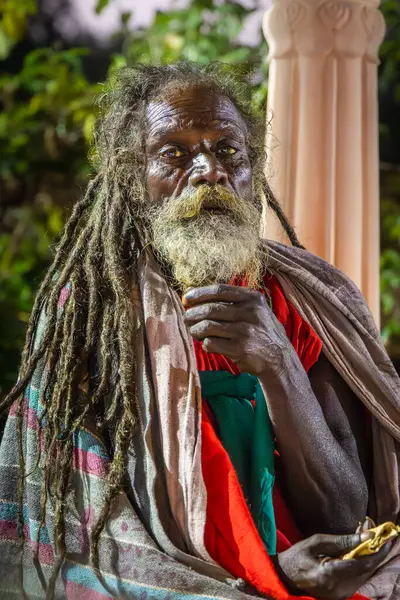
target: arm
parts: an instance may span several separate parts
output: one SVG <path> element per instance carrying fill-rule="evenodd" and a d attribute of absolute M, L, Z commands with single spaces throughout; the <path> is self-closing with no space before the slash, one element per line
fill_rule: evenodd
<path fill-rule="evenodd" d="M 264 389 L 280 452 L 284 482 L 289 503 L 297 518 L 298 524 L 306 534 L 317 531 L 329 533 L 354 531 L 359 521 L 365 519 L 368 499 L 367 485 L 351 430 L 338 398 L 326 396 L 329 386 L 322 386 L 318 393 L 320 401 L 315 394 L 310 380 L 284 330 L 261 294 L 254 290 L 225 285 L 190 289 L 185 295 L 184 302 L 188 309 L 185 315 L 185 321 L 192 336 L 202 341 L 206 351 L 224 354 L 236 362 L 242 371 L 257 375 Z"/>
<path fill-rule="evenodd" d="M 269 411 L 276 435 L 277 447 L 280 454 L 281 484 L 288 504 L 299 526 L 306 536 L 317 532 L 334 533 L 349 533 L 354 531 L 359 521 L 365 519 L 368 502 L 368 488 L 362 465 L 365 461 L 363 433 L 363 411 L 359 401 L 323 355 L 307 375 L 294 351 L 288 349 L 284 355 L 282 367 L 278 376 L 273 377 L 268 373 L 259 377 L 267 399 Z"/>

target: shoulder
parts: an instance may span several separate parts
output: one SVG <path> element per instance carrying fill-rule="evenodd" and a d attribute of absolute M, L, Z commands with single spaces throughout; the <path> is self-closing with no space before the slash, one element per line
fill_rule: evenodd
<path fill-rule="evenodd" d="M 335 297 L 365 328 L 375 335 L 378 333 L 376 325 L 366 300 L 359 288 L 345 273 L 320 257 L 302 248 L 294 247 L 268 240 L 266 246 L 268 253 L 268 264 L 271 269 L 286 274 L 289 279 L 300 279 L 302 283 L 329 298 Z"/>

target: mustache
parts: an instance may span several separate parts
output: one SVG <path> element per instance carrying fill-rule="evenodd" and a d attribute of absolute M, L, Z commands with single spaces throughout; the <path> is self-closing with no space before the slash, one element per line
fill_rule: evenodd
<path fill-rule="evenodd" d="M 178 196 L 169 198 L 164 207 L 170 221 L 183 221 L 198 217 L 201 213 L 205 205 L 209 208 L 214 208 L 219 209 L 238 217 L 242 217 L 248 213 L 250 203 L 254 208 L 254 203 L 237 196 L 222 186 L 218 184 L 211 186 L 207 184 L 203 184 L 195 188 L 187 188 Z"/>

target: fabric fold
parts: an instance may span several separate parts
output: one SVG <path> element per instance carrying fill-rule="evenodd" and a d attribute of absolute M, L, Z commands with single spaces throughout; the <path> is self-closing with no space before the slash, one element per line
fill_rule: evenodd
<path fill-rule="evenodd" d="M 155 598 L 176 596 L 183 600 L 212 599 L 249 600 L 254 594 L 238 576 L 233 576 L 210 556 L 205 543 L 207 495 L 201 464 L 202 438 L 202 400 L 194 346 L 184 325 L 180 298 L 168 285 L 154 262 L 144 254 L 139 270 L 140 291 L 136 289 L 132 300 L 142 305 L 142 317 L 135 326 L 141 340 L 138 357 L 138 402 L 140 424 L 133 437 L 128 459 L 129 484 L 113 505 L 110 520 L 100 538 L 100 568 L 117 598 Z M 366 303 L 354 284 L 344 275 L 321 259 L 305 251 L 271 242 L 268 246 L 270 272 L 277 277 L 286 298 L 322 340 L 326 355 L 373 416 L 374 485 L 372 490 L 376 514 L 371 515 L 378 523 L 388 519 L 398 523 L 400 503 L 399 499 L 400 381 L 382 344 Z M 109 458 L 105 444 L 99 437 L 94 419 L 89 419 L 83 427 L 70 484 L 73 491 L 66 503 L 66 540 L 68 552 L 56 589 L 56 598 L 72 600 L 77 597 L 110 598 L 110 594 L 101 584 L 90 562 L 88 539 L 101 507 Z M 0 503 L 5 510 L 0 515 L 0 589 L 3 600 L 21 597 L 20 576 L 21 547 L 18 543 L 17 510 L 19 467 L 15 412 L 14 406 L 9 415 L 0 450 Z M 41 466 L 27 477 L 23 511 L 26 539 L 22 554 L 25 590 L 30 598 L 42 598 L 42 583 L 49 580 L 54 559 L 53 516 L 51 501 L 40 539 L 41 564 L 33 563 L 32 556 L 39 519 Z M 41 362 L 26 393 L 23 432 L 23 450 L 28 458 L 27 469 L 31 468 L 37 445 L 37 418 L 43 386 L 45 365 Z M 360 591 L 370 598 L 384 600 L 395 598 L 399 566 L 400 545 L 395 544 L 383 565 Z M 267 597 L 289 600 L 290 596 L 271 567 Z M 37 330 L 37 344 L 45 326 L 45 318 Z M 253 557 L 265 565 L 265 554 Z M 292 315 L 286 314 L 288 328 Z"/>

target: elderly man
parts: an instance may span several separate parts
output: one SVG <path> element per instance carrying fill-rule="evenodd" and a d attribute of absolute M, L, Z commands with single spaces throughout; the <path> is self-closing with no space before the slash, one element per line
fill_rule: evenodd
<path fill-rule="evenodd" d="M 64 598 L 245 599 L 253 597 L 390 600 L 400 597 L 398 537 L 374 553 L 354 558 L 343 557 L 361 543 L 371 544 L 367 515 L 379 524 L 399 519 L 400 385 L 361 293 L 343 274 L 302 248 L 264 179 L 264 118 L 253 110 L 246 82 L 238 80 L 226 66 L 180 63 L 162 67 L 140 66 L 120 72 L 108 87 L 96 133 L 95 176 L 69 219 L 52 264 L 37 295 L 23 354 L 19 381 L 2 405 L 10 411 L 0 451 L 0 598 Z M 260 240 L 260 224 L 264 207 L 278 214 L 293 247 Z"/>

